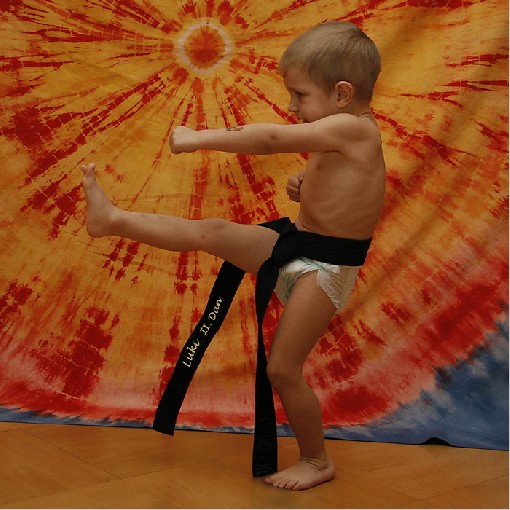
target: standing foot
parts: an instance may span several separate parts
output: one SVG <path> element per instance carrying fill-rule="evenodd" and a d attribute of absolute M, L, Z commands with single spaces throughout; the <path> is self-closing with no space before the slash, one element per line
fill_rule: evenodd
<path fill-rule="evenodd" d="M 91 237 L 100 237 L 113 234 L 113 228 L 119 211 L 110 201 L 96 180 L 95 167 L 95 163 L 90 163 L 82 166 L 84 177 L 82 182 L 82 186 L 84 190 L 87 206 L 86 226 L 88 232 Z"/>
<path fill-rule="evenodd" d="M 265 482 L 279 488 L 283 488 L 293 490 L 303 490 L 308 489 L 325 482 L 332 480 L 335 475 L 335 467 L 331 460 L 322 461 L 314 459 L 309 459 L 302 457 L 297 463 L 284 470 L 278 472 L 265 478 Z"/>

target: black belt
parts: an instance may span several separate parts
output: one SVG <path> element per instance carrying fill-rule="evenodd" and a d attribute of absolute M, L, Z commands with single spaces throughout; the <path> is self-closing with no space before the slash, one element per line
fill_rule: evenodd
<path fill-rule="evenodd" d="M 255 296 L 258 334 L 255 403 L 255 428 L 252 461 L 252 476 L 263 476 L 277 472 L 277 447 L 276 418 L 273 399 L 272 388 L 266 373 L 267 362 L 262 330 L 264 316 L 278 277 L 279 269 L 295 258 L 304 256 L 316 260 L 337 265 L 359 266 L 363 264 L 372 239 L 362 241 L 324 236 L 297 230 L 287 217 L 262 224 L 262 226 L 275 230 L 279 235 L 271 255 L 262 265 L 257 274 Z M 229 262 L 223 262 L 204 312 L 196 327 L 182 349 L 169 382 L 160 400 L 153 423 L 153 429 L 163 433 L 173 435 L 178 414 L 193 376 L 206 350 L 224 319 L 245 273 Z"/>

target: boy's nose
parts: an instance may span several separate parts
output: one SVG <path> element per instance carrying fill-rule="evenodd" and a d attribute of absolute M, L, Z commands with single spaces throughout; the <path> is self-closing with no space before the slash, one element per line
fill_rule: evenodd
<path fill-rule="evenodd" d="M 291 101 L 288 106 L 288 111 L 294 113 L 296 113 L 298 111 L 298 107 Z"/>

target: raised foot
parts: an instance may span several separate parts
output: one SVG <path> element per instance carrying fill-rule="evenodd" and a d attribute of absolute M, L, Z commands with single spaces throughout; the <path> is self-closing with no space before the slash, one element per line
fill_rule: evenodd
<path fill-rule="evenodd" d="M 303 490 L 311 488 L 315 486 L 331 480 L 335 477 L 335 468 L 333 464 L 329 459 L 326 461 L 320 461 L 313 459 L 306 459 L 302 458 L 295 464 L 285 469 L 265 478 L 265 482 L 279 488 L 294 490 Z"/>
<path fill-rule="evenodd" d="M 96 180 L 95 167 L 94 163 L 81 166 L 84 174 L 82 184 L 85 194 L 87 207 L 86 222 L 87 231 L 91 237 L 100 237 L 113 234 L 113 227 L 115 220 L 117 209 L 110 201 Z"/>

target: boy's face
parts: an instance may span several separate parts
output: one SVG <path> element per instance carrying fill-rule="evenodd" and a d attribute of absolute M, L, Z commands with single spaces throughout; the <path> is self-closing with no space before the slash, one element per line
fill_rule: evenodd
<path fill-rule="evenodd" d="M 308 75 L 297 68 L 291 67 L 286 74 L 284 78 L 285 85 L 290 94 L 291 98 L 288 108 L 289 112 L 295 113 L 298 119 L 304 122 L 311 122 L 336 113 L 340 112 L 337 102 L 337 95 L 334 90 L 329 94 L 324 91 L 324 89 L 312 82 Z"/>

